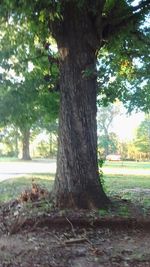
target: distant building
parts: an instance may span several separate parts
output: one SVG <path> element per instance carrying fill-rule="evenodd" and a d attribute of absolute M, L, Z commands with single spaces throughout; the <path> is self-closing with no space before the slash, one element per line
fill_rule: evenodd
<path fill-rule="evenodd" d="M 120 161 L 121 159 L 121 155 L 117 154 L 110 154 L 106 156 L 106 160 L 113 161 Z"/>

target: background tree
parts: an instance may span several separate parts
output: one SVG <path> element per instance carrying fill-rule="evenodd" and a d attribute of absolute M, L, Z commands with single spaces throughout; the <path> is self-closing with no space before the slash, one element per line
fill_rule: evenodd
<path fill-rule="evenodd" d="M 53 121 L 58 115 L 58 111 L 57 98 L 52 99 L 52 97 L 47 90 L 46 95 L 47 93 L 46 99 L 46 103 L 43 103 L 43 96 L 41 97 L 39 92 L 37 88 L 34 88 L 34 82 L 28 81 L 26 80 L 24 83 L 18 84 L 18 87 L 11 85 L 10 87 L 4 88 L 4 92 L 1 91 L 0 102 L 0 112 L 1 124 L 6 125 L 13 125 L 18 128 L 21 134 L 22 144 L 23 148 L 22 149 L 23 153 L 22 154 L 22 159 L 26 160 L 30 159 L 29 149 L 30 131 L 35 128 L 42 115 L 44 121 L 44 113 L 50 112 L 52 108 L 51 116 L 49 116 L 49 120 Z M 45 105 L 49 103 L 49 108 Z M 54 105 L 56 108 L 52 109 Z M 54 109 L 55 111 L 55 118 L 54 115 Z M 51 102 L 53 103 L 51 106 Z"/>
<path fill-rule="evenodd" d="M 10 157 L 18 157 L 19 151 L 18 143 L 20 138 L 20 136 L 17 128 L 12 126 L 6 127 L 1 127 L 0 132 L 0 155 L 1 157 L 5 156 Z"/>
<path fill-rule="evenodd" d="M 57 120 L 52 123 L 47 124 L 45 125 L 45 129 L 46 129 L 49 136 L 49 156 L 57 155 L 56 154 L 57 150 L 57 146 L 58 132 L 58 120 Z"/>
<path fill-rule="evenodd" d="M 59 99 L 56 93 L 50 94 L 47 80 L 50 64 L 47 59 L 49 54 L 42 52 L 41 44 L 40 44 L 37 37 L 29 31 L 26 31 L 29 27 L 28 23 L 22 24 L 20 21 L 17 25 L 13 19 L 14 18 L 10 18 L 10 23 L 5 23 L 2 32 L 3 37 L 1 44 L 3 51 L 1 54 L 2 60 L 2 71 L 0 89 L 1 87 L 0 98 L 0 116 L 2 125 L 13 125 L 18 128 L 21 134 L 22 144 L 22 159 L 27 160 L 31 159 L 30 156 L 29 149 L 30 131 L 36 126 L 42 115 L 43 121 L 48 111 L 49 119 L 51 122 L 58 117 L 58 109 Z M 54 65 L 53 68 L 53 82 L 58 72 Z M 51 82 L 50 86 L 54 88 L 54 83 Z M 43 51 L 45 51 L 44 47 Z"/>
<path fill-rule="evenodd" d="M 123 160 L 127 160 L 128 158 L 128 143 L 124 141 L 125 142 L 119 142 L 119 154 L 121 155 L 121 159 Z"/>
<path fill-rule="evenodd" d="M 42 130 L 41 138 L 37 143 L 35 150 L 34 149 L 35 153 L 36 154 L 42 157 L 47 158 L 52 157 L 56 157 L 57 153 L 58 141 L 58 122 L 55 123 L 57 124 L 53 123 L 49 124 L 48 129 L 48 130 L 43 129 L 45 128 L 41 128 Z M 35 140 L 36 142 L 36 139 Z"/>
<path fill-rule="evenodd" d="M 106 107 L 98 107 L 97 118 L 98 137 L 98 145 L 99 147 L 104 149 L 103 156 L 105 157 L 109 154 L 113 152 L 113 153 L 117 152 L 117 138 L 114 133 L 113 134 L 111 129 L 113 121 L 115 118 L 120 112 L 120 107 L 119 103 L 115 103 L 117 104 L 111 104 Z"/>
<path fill-rule="evenodd" d="M 146 154 L 148 159 L 150 159 L 150 114 L 148 114 L 145 116 L 145 120 L 141 122 L 140 126 L 138 127 L 137 132 L 136 138 L 134 144 L 135 142 L 135 146 L 139 149 L 138 150 L 141 152 Z"/>
<path fill-rule="evenodd" d="M 119 142 L 118 138 L 116 134 L 112 132 L 110 132 L 108 136 L 103 135 L 99 137 L 98 138 L 98 151 L 99 151 L 102 158 L 106 158 L 107 155 L 112 154 L 117 154 L 119 151 Z"/>
<path fill-rule="evenodd" d="M 150 72 L 150 68 L 149 64 L 150 60 L 150 41 L 149 22 L 148 15 L 145 15 L 143 22 L 138 28 L 134 28 L 134 30 L 130 24 L 129 28 L 118 34 L 117 38 L 113 38 L 110 43 L 102 48 L 99 53 L 100 53 L 99 60 L 97 64 L 98 74 L 98 85 L 101 98 L 99 98 L 99 104 L 106 105 L 111 102 L 118 98 L 125 106 L 130 113 L 134 110 L 140 110 L 146 112 L 150 111 L 150 85 L 149 80 Z M 140 5 L 144 4 L 144 1 L 141 1 Z"/>
<path fill-rule="evenodd" d="M 23 20 L 27 18 L 31 25 L 35 27 L 40 37 L 43 38 L 43 31 L 49 29 L 57 44 L 59 53 L 60 73 L 60 106 L 59 129 L 59 135 L 57 165 L 57 171 L 53 193 L 56 206 L 73 208 L 74 207 L 82 208 L 103 207 L 108 201 L 101 184 L 99 180 L 97 158 L 96 104 L 97 88 L 97 78 L 96 63 L 98 54 L 98 50 L 107 45 L 111 46 L 118 36 L 123 36 L 122 40 L 132 39 L 134 32 L 140 32 L 140 22 L 144 20 L 145 16 L 149 10 L 149 1 L 140 1 L 137 6 L 131 6 L 132 1 L 121 0 L 119 2 L 115 0 L 111 1 L 88 0 L 78 1 L 77 0 L 69 1 L 64 0 L 60 1 L 35 1 L 28 3 L 28 1 L 23 1 L 15 2 L 3 0 L 2 12 L 8 16 L 6 10 L 11 9 L 13 18 Z M 112 101 L 118 94 L 116 87 L 112 92 L 105 89 L 104 92 L 108 99 Z"/>

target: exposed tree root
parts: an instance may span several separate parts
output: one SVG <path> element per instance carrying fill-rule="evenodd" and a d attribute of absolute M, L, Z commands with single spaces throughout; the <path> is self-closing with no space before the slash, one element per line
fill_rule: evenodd
<path fill-rule="evenodd" d="M 66 227 L 70 226 L 72 231 L 73 226 L 74 227 L 91 227 L 95 228 L 97 227 L 114 229 L 138 229 L 148 231 L 150 231 L 150 219 L 135 219 L 115 217 L 95 218 L 87 218 L 70 216 L 69 219 L 63 216 L 53 215 L 47 215 L 43 216 L 39 216 L 35 219 L 36 218 L 21 218 L 16 220 L 13 224 L 10 230 L 10 234 L 14 234 L 24 229 L 30 229 L 30 231 L 34 231 L 36 227 L 37 228 L 46 227 L 51 228 L 55 228 Z"/>

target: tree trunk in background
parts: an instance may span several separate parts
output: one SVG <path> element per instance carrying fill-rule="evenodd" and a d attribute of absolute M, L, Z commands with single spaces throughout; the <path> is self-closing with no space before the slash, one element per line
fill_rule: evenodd
<path fill-rule="evenodd" d="M 52 132 L 50 132 L 49 135 L 49 153 L 51 157 L 53 154 L 53 143 Z"/>
<path fill-rule="evenodd" d="M 60 34 L 56 35 L 59 51 L 61 57 L 60 68 L 61 77 L 60 78 L 60 94 L 61 98 L 60 103 L 59 134 L 57 166 L 57 170 L 53 193 L 56 206 L 62 208 L 98 208 L 106 206 L 108 203 L 108 199 L 104 192 L 99 178 L 97 154 L 97 134 L 96 111 L 97 113 L 96 102 L 97 91 L 95 70 L 96 64 L 96 50 L 97 46 L 91 48 L 87 43 L 87 36 L 86 27 L 92 31 L 92 28 L 86 25 L 91 23 L 84 16 L 80 16 L 73 8 L 68 9 L 64 15 L 64 30 L 65 31 L 62 37 Z"/>
<path fill-rule="evenodd" d="M 109 149 L 109 134 L 105 132 L 106 140 L 105 153 L 105 157 L 110 154 Z"/>
<path fill-rule="evenodd" d="M 29 149 L 30 134 L 30 130 L 29 129 L 25 129 L 21 131 L 22 135 L 22 160 L 31 160 Z"/>
<path fill-rule="evenodd" d="M 14 130 L 15 144 L 14 143 L 15 147 L 15 157 L 18 158 L 19 153 L 18 140 L 19 135 L 18 130 L 17 128 L 15 129 Z"/>

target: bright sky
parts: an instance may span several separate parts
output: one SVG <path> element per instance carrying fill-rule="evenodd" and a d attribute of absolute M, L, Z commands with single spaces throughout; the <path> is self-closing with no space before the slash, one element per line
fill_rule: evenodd
<path fill-rule="evenodd" d="M 114 119 L 112 131 L 114 131 L 122 141 L 128 141 L 133 139 L 135 135 L 136 131 L 137 128 L 144 119 L 144 113 L 134 113 L 131 115 L 130 116 L 126 114 L 125 110 L 123 113 L 123 114 L 118 116 Z M 138 5 L 139 4 L 139 0 L 135 0 L 132 4 L 134 6 Z"/>
<path fill-rule="evenodd" d="M 121 141 L 128 141 L 133 139 L 135 135 L 136 130 L 137 128 L 144 119 L 144 113 L 134 113 L 131 115 L 130 116 L 125 113 L 125 110 L 122 115 L 118 115 L 114 120 L 112 130 L 114 132 L 117 134 Z"/>

